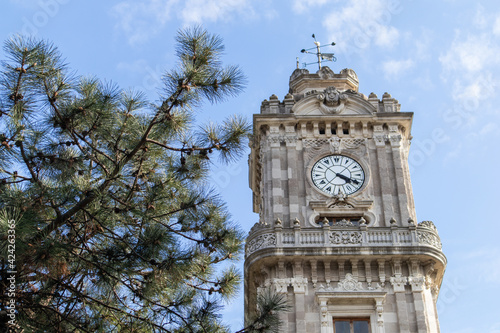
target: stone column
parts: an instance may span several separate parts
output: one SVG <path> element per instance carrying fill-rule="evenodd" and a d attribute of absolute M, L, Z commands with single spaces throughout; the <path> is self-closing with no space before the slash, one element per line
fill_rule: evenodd
<path fill-rule="evenodd" d="M 377 333 L 385 333 L 384 325 L 383 312 L 383 306 L 384 298 L 376 298 L 375 300 L 376 304 L 377 322 Z"/>
<path fill-rule="evenodd" d="M 330 333 L 328 325 L 329 323 L 328 318 L 329 320 L 328 312 L 327 301 L 325 300 L 321 300 L 320 303 L 320 315 L 321 329 L 321 333 Z"/>
<path fill-rule="evenodd" d="M 270 196 L 272 216 L 273 220 L 280 217 L 283 217 L 283 196 L 281 168 L 281 159 L 280 152 L 281 140 L 279 136 L 279 130 L 278 126 L 271 126 L 270 131 L 271 135 L 269 137 L 270 142 L 271 158 L 271 196 Z"/>
<path fill-rule="evenodd" d="M 405 286 L 407 282 L 407 278 L 402 276 L 401 271 L 401 262 L 398 258 L 393 261 L 394 275 L 390 279 L 391 284 L 392 284 L 396 300 L 396 306 L 400 333 L 405 333 L 409 332 L 409 321 L 407 309 L 407 304 L 405 292 Z"/>
<path fill-rule="evenodd" d="M 294 126 L 285 126 L 286 136 L 285 135 L 286 149 L 286 154 L 287 168 L 286 172 L 287 176 L 288 192 L 288 201 L 289 219 L 298 218 L 304 220 L 300 214 L 299 191 L 299 182 L 300 182 L 298 173 L 302 170 L 299 166 L 298 161 L 298 156 L 297 152 L 296 145 L 297 140 Z"/>
<path fill-rule="evenodd" d="M 291 283 L 294 290 L 295 306 L 296 328 L 295 332 L 298 333 L 302 332 L 306 332 L 305 311 L 305 294 L 307 290 L 307 278 L 303 278 L 303 269 L 301 260 L 296 260 L 293 267 L 294 275 L 295 276 L 291 279 Z"/>
<path fill-rule="evenodd" d="M 425 333 L 429 332 L 429 330 L 427 322 L 425 304 L 423 294 L 425 279 L 423 276 L 413 276 L 408 278 L 408 281 L 411 287 L 413 295 L 415 310 L 418 333 Z"/>
<path fill-rule="evenodd" d="M 398 218 L 401 224 L 406 221 L 410 217 L 414 217 L 414 212 L 410 210 L 408 201 L 408 197 L 412 195 L 411 193 L 407 192 L 407 183 L 410 182 L 410 179 L 405 177 L 406 176 L 403 169 L 404 161 L 403 157 L 402 144 L 401 146 L 402 137 L 399 132 L 398 125 L 389 125 L 389 138 L 392 148 L 393 161 L 396 179 L 397 197 L 399 209 L 398 209 L 400 213 Z"/>
<path fill-rule="evenodd" d="M 383 226 L 387 224 L 388 220 L 394 216 L 393 201 L 392 191 L 393 189 L 392 179 L 393 181 L 392 173 L 389 173 L 387 162 L 386 143 L 386 135 L 384 134 L 382 125 L 374 125 L 374 137 L 376 148 L 378 171 L 378 176 L 380 181 L 381 201 L 383 216 L 381 223 Z"/>

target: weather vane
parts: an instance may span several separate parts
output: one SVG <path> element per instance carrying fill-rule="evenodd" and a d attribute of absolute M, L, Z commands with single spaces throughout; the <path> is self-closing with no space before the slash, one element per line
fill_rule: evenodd
<path fill-rule="evenodd" d="M 305 53 L 314 54 L 317 56 L 318 60 L 317 62 L 307 63 L 303 63 L 304 67 L 308 65 L 314 64 L 318 63 L 319 69 L 321 69 L 321 62 L 322 60 L 335 62 L 337 59 L 334 55 L 334 53 L 322 53 L 320 48 L 321 46 L 319 42 L 316 39 L 314 34 L 312 34 L 312 38 L 314 39 L 314 43 L 316 47 L 308 49 L 303 49 L 302 48 L 301 53 Z M 333 46 L 336 44 L 333 42 L 329 45 Z M 314 50 L 315 48 L 316 52 L 309 52 L 310 50 Z M 297 68 L 298 66 L 298 57 L 297 59 Z"/>

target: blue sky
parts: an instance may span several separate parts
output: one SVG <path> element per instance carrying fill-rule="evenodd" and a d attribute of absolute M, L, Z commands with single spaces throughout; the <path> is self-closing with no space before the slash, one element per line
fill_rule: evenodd
<path fill-rule="evenodd" d="M 314 61 L 312 57 L 300 53 L 300 49 L 313 47 L 312 32 L 323 45 L 334 41 L 337 45 L 327 50 L 336 53 L 338 61 L 326 64 L 336 73 L 345 68 L 355 69 L 360 81 L 360 93 L 381 95 L 387 91 L 402 104 L 401 110 L 414 112 L 413 137 L 410 160 L 418 221 L 432 220 L 438 228 L 448 263 L 438 305 L 442 333 L 500 333 L 500 320 L 497 312 L 500 293 L 500 225 L 497 214 L 499 181 L 500 99 L 498 95 L 500 72 L 500 8 L 498 1 L 440 0 L 289 0 L 141 0 L 3 0 L 0 15 L 0 35 L 3 41 L 15 33 L 31 34 L 55 42 L 71 67 L 83 75 L 93 75 L 115 82 L 123 88 L 133 87 L 144 91 L 155 101 L 162 71 L 176 65 L 173 47 L 176 30 L 183 27 L 198 24 L 223 37 L 226 47 L 225 62 L 242 66 L 248 78 L 248 87 L 240 96 L 217 106 L 205 105 L 199 116 L 200 121 L 219 120 L 235 112 L 249 117 L 260 110 L 260 102 L 275 93 L 282 100 L 288 90 L 288 81 L 299 57 L 300 63 Z M 226 200 L 235 220 L 247 231 L 257 220 L 257 215 L 252 213 L 251 196 L 247 179 L 247 162 L 245 156 L 236 165 L 216 167 L 212 182 Z M 243 315 L 243 303 L 241 297 L 227 307 L 225 318 L 235 329 L 241 326 Z M 313 65 L 306 67 L 311 71 L 317 70 Z M 0 59 L 6 58 L 0 50 Z"/>

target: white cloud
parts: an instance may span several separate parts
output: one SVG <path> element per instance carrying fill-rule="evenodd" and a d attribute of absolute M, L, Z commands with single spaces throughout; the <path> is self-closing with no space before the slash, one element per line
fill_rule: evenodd
<path fill-rule="evenodd" d="M 327 1 L 329 0 L 294 0 L 292 7 L 293 11 L 299 14 L 303 12 L 308 11 L 314 7 L 321 6 L 329 2 Z"/>
<path fill-rule="evenodd" d="M 148 39 L 152 36 L 162 31 L 168 21 L 175 19 L 180 20 L 183 25 L 187 25 L 206 22 L 214 22 L 222 20 L 229 20 L 243 15 L 250 16 L 254 14 L 253 5 L 249 0 L 189 0 L 185 1 L 175 0 L 146 0 L 142 1 L 128 0 L 124 0 L 116 4 L 112 9 L 112 13 L 117 20 L 117 27 L 126 34 L 130 43 L 137 44 Z"/>
<path fill-rule="evenodd" d="M 497 284 L 500 278 L 500 248 L 480 248 L 475 250 L 464 256 L 464 259 L 472 261 L 471 265 L 473 270 L 474 271 L 483 273 L 478 277 L 479 281 L 487 283 Z"/>
<path fill-rule="evenodd" d="M 485 106 L 483 102 L 488 102 L 488 100 L 496 96 L 496 88 L 499 83 L 497 77 L 500 61 L 498 54 L 500 54 L 500 39 L 492 33 L 492 29 L 500 18 L 489 15 L 482 18 L 487 21 L 470 28 L 468 32 L 457 31 L 453 40 L 448 49 L 439 56 L 439 61 L 442 67 L 441 78 L 446 83 L 452 83 L 452 98 L 458 102 L 458 107 L 464 110 L 467 114 L 472 116 L 478 113 L 480 109 L 484 111 Z M 500 32 L 500 23 L 498 23 Z"/>
<path fill-rule="evenodd" d="M 498 125 L 495 123 L 488 123 L 479 131 L 479 135 L 481 136 L 485 136 L 491 133 L 498 133 Z"/>
<path fill-rule="evenodd" d="M 455 163 L 456 160 L 461 156 L 462 156 L 462 145 L 463 144 L 459 143 L 455 145 L 454 145 L 452 149 L 447 152 L 443 159 L 443 164 L 446 165 L 451 162 L 451 163 Z"/>
<path fill-rule="evenodd" d="M 493 33 L 498 36 L 499 34 L 500 36 L 500 13 L 495 19 L 494 23 L 493 24 Z"/>
<path fill-rule="evenodd" d="M 412 59 L 407 59 L 405 60 L 391 60 L 384 62 L 382 66 L 384 71 L 384 75 L 389 79 L 397 77 L 403 74 L 409 70 L 414 67 L 415 63 Z"/>
<path fill-rule="evenodd" d="M 220 20 L 228 20 L 235 13 L 244 13 L 248 11 L 252 11 L 249 2 L 246 0 L 189 0 L 185 2 L 184 8 L 181 11 L 181 15 L 182 19 L 185 24 L 200 23 L 207 21 L 214 22 Z"/>
<path fill-rule="evenodd" d="M 400 36 L 399 32 L 395 27 L 391 25 L 391 21 L 394 15 L 398 15 L 402 10 L 400 2 L 382 0 L 359 0 L 346 3 L 341 9 L 337 9 L 327 14 L 323 21 L 323 24 L 333 36 L 339 47 L 344 49 L 355 48 L 358 50 L 368 48 L 373 41 L 378 46 L 389 47 L 397 44 Z"/>
<path fill-rule="evenodd" d="M 487 17 L 484 11 L 484 7 L 479 4 L 475 14 L 473 18 L 472 23 L 477 27 L 481 29 L 483 29 L 487 26 L 488 22 Z"/>
<path fill-rule="evenodd" d="M 113 7 L 112 14 L 118 19 L 117 26 L 127 34 L 130 43 L 135 44 L 147 40 L 150 36 L 159 32 L 166 22 L 171 17 L 172 7 L 178 3 L 178 0 L 151 0 L 139 2 L 137 1 L 127 0 L 119 3 Z"/>
<path fill-rule="evenodd" d="M 498 64 L 500 63 L 500 59 L 498 57 L 500 50 L 500 46 L 492 38 L 490 34 L 483 33 L 478 35 L 469 35 L 464 38 L 460 32 L 457 32 L 455 39 L 446 53 L 440 56 L 439 59 L 445 71 L 455 71 L 478 72 L 484 70 L 485 67 Z"/>
<path fill-rule="evenodd" d="M 38 0 L 10 0 L 10 2 L 15 4 L 20 5 L 27 8 L 35 8 L 40 5 L 39 4 L 40 1 Z"/>
<path fill-rule="evenodd" d="M 421 60 L 430 60 L 431 51 L 432 35 L 432 31 L 427 29 L 423 29 L 418 37 L 414 39 L 414 38 L 411 34 L 409 37 L 417 50 L 413 53 L 415 58 Z"/>
<path fill-rule="evenodd" d="M 485 71 L 474 76 L 468 75 L 457 75 L 454 79 L 452 91 L 452 98 L 460 103 L 461 107 L 468 112 L 476 112 L 479 110 L 481 101 L 487 100 L 495 96 L 496 92 L 496 88 L 498 85 L 498 80 L 489 72 Z"/>
<path fill-rule="evenodd" d="M 375 44 L 379 46 L 386 47 L 388 47 L 392 45 L 399 40 L 399 32 L 396 28 L 392 27 L 384 26 L 381 25 L 378 32 L 375 37 Z"/>

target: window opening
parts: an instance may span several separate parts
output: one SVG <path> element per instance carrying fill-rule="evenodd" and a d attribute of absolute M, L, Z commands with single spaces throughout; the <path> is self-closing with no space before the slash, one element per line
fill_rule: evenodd
<path fill-rule="evenodd" d="M 333 319 L 334 325 L 334 333 L 370 333 L 370 327 L 369 323 L 370 323 L 369 319 L 357 318 L 353 319 L 343 318 Z"/>

